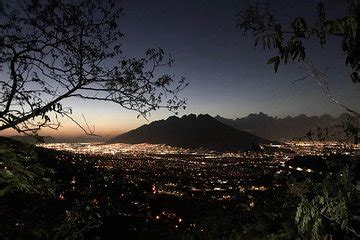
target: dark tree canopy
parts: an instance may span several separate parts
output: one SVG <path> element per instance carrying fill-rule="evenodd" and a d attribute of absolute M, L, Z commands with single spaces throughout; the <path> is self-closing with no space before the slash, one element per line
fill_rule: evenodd
<path fill-rule="evenodd" d="M 304 62 L 310 65 L 311 77 L 317 81 L 325 94 L 335 103 L 351 113 L 345 125 L 335 126 L 340 128 L 357 143 L 359 138 L 359 125 L 360 113 L 339 102 L 330 94 L 326 84 L 326 76 L 309 62 L 305 41 L 312 39 L 317 39 L 321 48 L 325 46 L 329 37 L 337 37 L 341 39 L 341 45 L 339 46 L 346 55 L 346 60 L 342 63 L 351 69 L 350 79 L 355 83 L 360 83 L 360 2 L 356 0 L 341 1 L 342 4 L 346 4 L 347 11 L 345 16 L 334 19 L 327 18 L 324 1 L 320 0 L 317 6 L 317 19 L 314 24 L 302 17 L 297 17 L 291 20 L 289 25 L 281 24 L 277 22 L 269 4 L 262 4 L 248 5 L 246 9 L 238 15 L 237 27 L 252 34 L 255 38 L 255 47 L 261 41 L 264 49 L 274 49 L 278 54 L 268 60 L 267 64 L 273 64 L 276 73 L 280 63 L 287 64 L 292 61 Z M 353 238 L 359 238 L 360 234 L 356 231 L 359 217 L 357 211 L 349 211 L 354 205 L 353 201 L 358 201 L 359 186 L 351 174 L 350 168 L 345 161 L 340 159 L 339 164 L 329 160 L 325 165 L 336 166 L 337 174 L 333 171 L 324 174 L 324 178 L 319 182 L 314 178 L 307 180 L 300 188 L 291 182 L 290 191 L 298 192 L 301 200 L 297 208 L 295 219 L 300 234 L 309 235 L 311 239 L 321 239 L 326 221 L 346 233 L 351 233 Z M 329 129 L 325 128 L 326 136 Z M 321 128 L 318 133 L 323 134 Z M 335 158 L 340 157 L 334 154 Z"/>
<path fill-rule="evenodd" d="M 57 0 L 18 0 L 8 4 L 5 0 L 0 6 L 0 63 L 1 69 L 0 89 L 0 131 L 11 128 L 23 133 L 35 133 L 42 127 L 58 128 L 59 124 L 58 117 L 68 117 L 80 126 L 86 133 L 94 134 L 89 127 L 82 127 L 76 120 L 71 117 L 72 109 L 62 105 L 61 100 L 73 97 L 117 103 L 124 108 L 137 111 L 141 115 L 145 116 L 151 111 L 163 107 L 175 112 L 181 107 L 185 107 L 185 99 L 178 99 L 177 94 L 187 85 L 183 79 L 175 82 L 172 75 L 164 75 L 157 71 L 164 66 L 171 66 L 174 60 L 165 58 L 163 49 L 148 49 L 142 59 L 127 58 L 122 54 L 120 41 L 123 35 L 120 31 L 118 23 L 122 13 L 122 8 L 116 0 L 101 1 L 97 0 L 92 1 L 84 0 L 77 1 Z"/>
<path fill-rule="evenodd" d="M 337 37 L 341 39 L 341 48 L 346 54 L 346 59 L 344 63 L 352 69 L 351 74 L 351 78 L 354 83 L 360 82 L 360 28 L 359 24 L 360 18 L 360 2 L 357 0 L 340 1 L 346 5 L 347 12 L 344 16 L 334 19 L 328 18 L 325 10 L 324 1 L 319 1 L 317 7 L 317 20 L 313 23 L 302 17 L 297 17 L 292 20 L 288 26 L 278 23 L 268 4 L 260 4 L 250 5 L 242 12 L 238 15 L 237 27 L 244 30 L 244 32 L 251 32 L 255 37 L 255 47 L 261 40 L 265 49 L 275 49 L 278 54 L 268 60 L 268 64 L 273 64 L 276 72 L 280 63 L 286 64 L 290 61 L 304 61 L 306 58 L 306 50 L 303 44 L 310 39 L 318 39 L 320 46 L 324 47 L 328 38 L 332 36 Z"/>

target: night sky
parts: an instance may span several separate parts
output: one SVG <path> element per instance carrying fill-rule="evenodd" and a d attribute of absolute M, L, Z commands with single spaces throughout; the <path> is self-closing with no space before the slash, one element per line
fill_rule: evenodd
<path fill-rule="evenodd" d="M 264 112 L 270 115 L 282 117 L 289 115 L 293 116 L 298 114 L 317 115 L 328 113 L 336 116 L 343 112 L 341 108 L 333 104 L 321 91 L 316 83 L 311 78 L 292 85 L 293 81 L 307 74 L 300 64 L 281 65 L 276 75 L 272 66 L 266 64 L 268 58 L 275 54 L 271 51 L 264 52 L 262 48 L 254 49 L 252 35 L 244 36 L 242 31 L 235 28 L 236 14 L 243 9 L 247 1 L 223 0 L 186 0 L 182 1 L 174 0 L 124 0 L 124 15 L 120 24 L 125 35 L 123 39 L 123 52 L 129 57 L 141 57 L 147 48 L 161 47 L 175 59 L 174 66 L 164 72 L 173 73 L 178 78 L 184 76 L 191 85 L 180 94 L 188 99 L 187 109 L 178 113 L 181 115 L 191 113 L 205 113 L 231 118 L 242 117 L 252 113 Z M 338 99 L 358 110 L 360 97 L 360 84 L 354 85 L 349 78 L 349 71 L 344 65 L 345 55 L 341 52 L 338 39 L 331 39 L 325 49 L 321 50 L 317 41 L 309 42 L 307 46 L 310 58 L 322 69 L 327 69 L 330 91 Z M 89 122 L 95 125 L 99 135 L 115 135 L 148 122 L 142 118 L 136 119 L 137 113 L 125 110 L 114 104 L 102 103 L 70 99 L 63 103 L 73 106 L 75 117 L 84 114 Z M 302 16 L 312 19 L 316 14 L 316 1 L 287 1 L 269 1 L 281 22 L 286 23 L 287 19 Z M 67 135 L 81 134 L 81 130 L 64 120 L 64 129 L 58 132 Z M 149 120 L 151 121 L 168 117 L 172 113 L 165 111 L 152 112 Z M 330 15 L 341 15 L 341 5 L 331 0 Z"/>

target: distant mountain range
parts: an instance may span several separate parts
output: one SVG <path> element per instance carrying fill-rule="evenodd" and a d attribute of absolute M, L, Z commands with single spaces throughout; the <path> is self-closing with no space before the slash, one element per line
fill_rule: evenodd
<path fill-rule="evenodd" d="M 330 115 L 312 116 L 309 117 L 303 114 L 293 117 L 288 116 L 284 118 L 273 117 L 261 112 L 258 114 L 251 114 L 246 117 L 240 118 L 234 119 L 236 120 L 224 118 L 220 116 L 216 116 L 215 119 L 223 123 L 233 127 L 239 130 L 246 131 L 250 133 L 254 134 L 260 137 L 272 140 L 290 140 L 298 138 L 304 138 L 309 131 L 314 131 L 318 127 L 322 128 L 339 124 L 346 121 L 348 114 L 343 114 L 336 118 Z"/>
<path fill-rule="evenodd" d="M 273 117 L 261 112 L 257 114 L 251 114 L 242 118 L 238 118 L 234 120 L 217 116 L 214 118 L 206 114 L 197 116 L 192 114 L 179 118 L 174 116 L 164 120 L 156 121 L 111 139 L 109 142 L 139 143 L 143 142 L 152 143 L 161 143 L 176 146 L 193 148 L 202 147 L 216 150 L 227 149 L 232 152 L 235 149 L 245 149 L 264 142 L 266 138 L 273 141 L 279 141 L 305 138 L 307 133 L 314 130 L 343 123 L 347 120 L 347 114 L 343 114 L 336 118 L 330 115 L 312 116 L 307 116 L 303 114 L 293 117 L 288 116 L 284 118 Z M 86 136 L 82 136 L 67 138 L 56 138 L 49 136 L 44 136 L 45 143 L 82 142 L 99 142 L 108 140 L 109 138 L 102 138 Z M 12 136 L 11 138 L 22 142 L 31 143 L 37 142 L 32 136 Z"/>
<path fill-rule="evenodd" d="M 175 116 L 170 117 L 165 120 L 155 121 L 147 125 L 144 125 L 136 129 L 120 135 L 110 140 L 109 143 L 121 143 L 136 144 L 141 143 L 164 144 L 172 146 L 195 149 L 193 148 L 201 148 L 218 151 L 238 151 L 254 149 L 260 144 L 265 143 L 269 143 L 269 141 L 256 136 L 247 132 L 238 130 L 232 127 L 218 121 L 209 115 L 198 115 L 190 114 L 180 118 Z"/>

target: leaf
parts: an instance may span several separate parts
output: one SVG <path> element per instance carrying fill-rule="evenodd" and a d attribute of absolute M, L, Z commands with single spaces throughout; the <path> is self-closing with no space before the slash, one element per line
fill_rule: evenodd
<path fill-rule="evenodd" d="M 279 56 L 275 56 L 275 57 L 270 58 L 267 63 L 268 64 L 274 64 L 274 69 L 275 73 L 277 72 L 279 64 L 280 64 L 280 58 Z"/>
<path fill-rule="evenodd" d="M 255 38 L 254 45 L 256 47 L 257 47 L 259 40 L 259 38 Z"/>
<path fill-rule="evenodd" d="M 278 56 L 277 56 L 270 58 L 267 62 L 267 64 L 273 64 L 276 60 L 276 59 L 280 57 Z"/>
<path fill-rule="evenodd" d="M 351 75 L 351 78 L 354 83 L 360 82 L 360 78 L 358 73 L 357 72 L 353 72 Z"/>

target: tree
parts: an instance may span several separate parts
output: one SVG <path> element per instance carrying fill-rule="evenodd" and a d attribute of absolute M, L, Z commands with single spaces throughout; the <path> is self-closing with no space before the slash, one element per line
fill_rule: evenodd
<path fill-rule="evenodd" d="M 97 0 L 62 1 L 54 0 L 17 0 L 10 4 L 3 2 L 0 6 L 0 68 L 2 75 L 0 82 L 0 131 L 11 128 L 26 134 L 36 133 L 40 129 L 45 127 L 56 128 L 60 127 L 59 117 L 68 117 L 89 134 L 94 134 L 94 130 L 88 126 L 83 126 L 71 116 L 72 109 L 62 104 L 63 99 L 76 98 L 110 102 L 115 103 L 126 109 L 134 110 L 144 117 L 151 111 L 162 107 L 175 112 L 181 107 L 185 107 L 185 100 L 177 97 L 178 93 L 187 85 L 183 78 L 177 82 L 171 75 L 158 72 L 160 68 L 172 65 L 173 60 L 165 58 L 163 49 L 151 49 L 147 50 L 144 57 L 139 59 L 127 58 L 122 55 L 120 39 L 124 36 L 119 29 L 119 20 L 122 14 L 122 9 L 118 2 L 114 0 L 103 1 Z"/>
<path fill-rule="evenodd" d="M 243 13 L 239 15 L 237 26 L 246 32 L 250 30 L 256 38 L 255 42 L 256 46 L 260 38 L 263 40 L 264 47 L 277 49 L 278 55 L 268 60 L 268 64 L 273 64 L 276 72 L 281 61 L 286 64 L 290 61 L 304 61 L 306 57 L 306 53 L 304 45 L 304 41 L 314 38 L 318 39 L 321 47 L 325 46 L 327 38 L 333 36 L 340 37 L 342 41 L 341 49 L 347 54 L 345 64 L 352 68 L 351 78 L 354 83 L 360 82 L 360 29 L 358 25 L 360 18 L 360 8 L 358 0 L 347 0 L 347 15 L 336 19 L 327 19 L 323 1 L 319 2 L 317 8 L 318 14 L 318 18 L 315 24 L 311 26 L 303 17 L 298 17 L 292 20 L 289 27 L 285 29 L 281 24 L 277 23 L 274 16 L 268 6 L 262 8 L 258 5 L 250 5 Z"/>
<path fill-rule="evenodd" d="M 360 113 L 340 102 L 331 95 L 327 86 L 327 76 L 314 65 L 307 56 L 306 41 L 316 39 L 318 40 L 321 48 L 325 47 L 328 37 L 336 37 L 341 39 L 341 46 L 339 46 L 346 55 L 344 65 L 350 67 L 351 71 L 350 77 L 354 84 L 360 83 L 360 2 L 356 0 L 342 1 L 346 6 L 347 11 L 343 17 L 332 19 L 327 18 L 323 0 L 318 2 L 317 9 L 317 20 L 315 24 L 311 24 L 305 18 L 299 17 L 294 18 L 287 27 L 275 21 L 275 17 L 268 4 L 248 5 L 246 9 L 238 15 L 237 27 L 252 34 L 255 38 L 255 47 L 261 41 L 264 49 L 275 49 L 276 55 L 268 60 L 267 64 L 272 64 L 276 73 L 281 63 L 285 65 L 291 62 L 298 62 L 305 63 L 309 70 L 309 77 L 317 81 L 321 89 L 329 98 L 333 102 L 342 107 L 350 114 L 350 118 L 344 126 L 344 133 L 351 136 L 355 143 L 359 142 L 359 123 Z M 333 170 L 324 172 L 323 179 L 314 180 L 307 176 L 301 189 L 300 200 L 296 215 L 296 221 L 300 232 L 308 234 L 313 238 L 319 238 L 322 233 L 320 229 L 328 222 L 333 226 L 335 225 L 344 232 L 350 233 L 352 237 L 360 237 L 359 231 L 353 227 L 358 225 L 358 205 L 353 203 L 359 202 L 359 180 L 351 175 L 345 161 L 340 161 L 337 171 Z M 353 161 L 354 166 L 359 160 L 356 155 Z M 329 161 L 328 165 L 333 165 L 334 161 Z M 294 188 L 290 186 L 290 191 Z"/>
<path fill-rule="evenodd" d="M 317 8 L 317 21 L 313 24 L 301 17 L 297 17 L 292 20 L 289 25 L 285 27 L 276 21 L 275 17 L 268 4 L 263 7 L 261 4 L 249 5 L 244 11 L 239 14 L 236 26 L 240 29 L 244 30 L 244 33 L 249 32 L 255 37 L 255 47 L 261 40 L 265 49 L 274 49 L 277 55 L 269 59 L 267 63 L 273 65 L 276 73 L 280 63 L 287 64 L 290 62 L 305 62 L 310 72 L 308 76 L 316 80 L 319 84 L 322 91 L 329 97 L 331 101 L 346 109 L 346 111 L 359 118 L 360 114 L 356 111 L 341 103 L 331 95 L 327 86 L 326 75 L 312 64 L 306 53 L 305 42 L 312 39 L 318 39 L 321 49 L 325 46 L 328 38 L 333 37 L 341 38 L 341 49 L 347 55 L 344 64 L 348 66 L 352 69 L 350 77 L 354 83 L 360 83 L 360 2 L 357 0 L 348 0 L 343 2 L 346 6 L 346 15 L 340 18 L 332 19 L 327 18 L 323 1 L 319 1 Z"/>
<path fill-rule="evenodd" d="M 236 26 L 244 31 L 244 34 L 250 32 L 255 38 L 254 40 L 255 48 L 261 40 L 264 49 L 273 49 L 277 54 L 266 62 L 274 66 L 274 71 L 277 72 L 280 63 L 287 64 L 290 62 L 303 62 L 310 73 L 306 76 L 295 81 L 309 78 L 315 80 L 324 94 L 334 103 L 343 108 L 350 114 L 349 119 L 344 128 L 344 132 L 351 133 L 351 137 L 355 144 L 358 143 L 359 135 L 358 125 L 360 114 L 357 110 L 344 104 L 334 97 L 330 92 L 327 81 L 327 75 L 313 64 L 307 55 L 305 45 L 305 41 L 317 39 L 321 48 L 325 46 L 328 38 L 333 37 L 340 38 L 341 42 L 341 46 L 339 46 L 346 55 L 344 65 L 350 67 L 351 71 L 350 78 L 355 84 L 360 82 L 360 28 L 359 24 L 360 20 L 360 4 L 358 0 L 349 0 L 345 2 L 341 2 L 346 5 L 346 14 L 342 17 L 334 19 L 327 18 L 324 3 L 323 1 L 319 1 L 317 7 L 317 19 L 314 24 L 309 23 L 305 18 L 297 17 L 290 21 L 289 27 L 282 25 L 276 21 L 275 17 L 268 4 L 263 5 L 259 3 L 255 5 L 249 4 L 244 11 L 239 14 Z"/>

